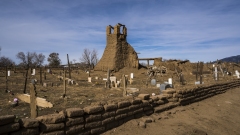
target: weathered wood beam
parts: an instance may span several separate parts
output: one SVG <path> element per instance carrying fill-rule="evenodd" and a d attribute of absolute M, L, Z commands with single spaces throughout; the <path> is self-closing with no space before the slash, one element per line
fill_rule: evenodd
<path fill-rule="evenodd" d="M 50 102 L 46 101 L 46 99 L 38 97 L 36 97 L 36 105 L 41 107 L 48 108 L 52 108 L 53 106 L 54 105 Z M 27 103 L 30 103 L 30 95 L 28 94 L 17 94 L 16 96 L 21 100 Z"/>

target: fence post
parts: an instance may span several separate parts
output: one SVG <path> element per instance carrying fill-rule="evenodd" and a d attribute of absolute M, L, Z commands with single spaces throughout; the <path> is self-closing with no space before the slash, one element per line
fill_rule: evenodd
<path fill-rule="evenodd" d="M 29 67 L 29 63 L 27 66 L 27 70 L 25 76 L 25 81 L 23 93 L 26 93 L 26 90 L 27 80 Z"/>
<path fill-rule="evenodd" d="M 66 70 L 64 70 L 63 82 L 63 86 L 64 90 L 63 93 L 63 97 L 67 96 L 66 95 Z"/>
<path fill-rule="evenodd" d="M 30 85 L 30 102 L 31 114 L 31 118 L 36 118 L 38 115 L 36 101 L 36 96 L 37 92 L 36 94 L 36 88 L 34 82 L 34 81 L 31 82 L 34 83 Z"/>
<path fill-rule="evenodd" d="M 6 88 L 5 92 L 7 93 L 8 89 L 8 74 L 7 65 L 5 69 L 6 71 L 4 72 L 6 72 L 5 76 L 6 76 L 5 80 L 6 78 Z"/>

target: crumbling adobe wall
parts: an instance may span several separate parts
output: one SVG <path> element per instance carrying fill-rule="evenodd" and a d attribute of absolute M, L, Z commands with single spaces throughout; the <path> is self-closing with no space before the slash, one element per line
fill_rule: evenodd
<path fill-rule="evenodd" d="M 111 25 L 107 26 L 106 31 L 107 40 L 106 47 L 105 49 L 102 57 L 95 67 L 94 70 L 107 71 L 108 69 L 117 71 L 122 68 L 125 67 L 138 68 L 139 65 L 138 58 L 137 54 L 133 47 L 128 43 L 126 38 L 127 36 L 127 28 L 124 26 L 126 25 L 118 24 L 114 26 L 114 29 Z M 120 31 L 121 27 L 122 29 L 122 34 Z M 112 29 L 114 30 L 112 34 Z"/>
<path fill-rule="evenodd" d="M 114 103 L 111 103 L 106 105 L 102 105 L 88 106 L 84 108 L 69 108 L 65 110 L 58 113 L 40 116 L 35 119 L 29 119 L 25 118 L 15 122 L 16 117 L 13 115 L 0 116 L 0 134 L 7 135 L 17 135 L 21 134 L 38 135 L 54 135 L 58 134 L 59 135 L 91 134 L 99 134 L 119 126 L 128 121 L 135 118 L 139 118 L 146 115 L 150 115 L 154 113 L 160 113 L 178 106 L 181 105 L 187 105 L 192 103 L 197 102 L 212 96 L 226 92 L 229 89 L 235 88 L 240 86 L 240 78 L 230 82 L 220 84 L 216 84 L 208 86 L 184 90 L 180 90 L 168 89 L 163 91 L 163 94 L 154 96 L 150 96 L 149 94 L 141 94 L 136 98 L 123 99 L 125 100 Z"/>

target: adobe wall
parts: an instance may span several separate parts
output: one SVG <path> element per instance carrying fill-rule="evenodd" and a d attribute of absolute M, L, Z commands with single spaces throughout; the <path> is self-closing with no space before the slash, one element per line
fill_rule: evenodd
<path fill-rule="evenodd" d="M 126 100 L 111 104 L 106 105 L 90 106 L 83 108 L 69 108 L 59 113 L 40 116 L 35 119 L 21 119 L 15 123 L 15 116 L 13 115 L 0 116 L 0 134 L 7 135 L 21 135 L 19 134 L 32 135 L 34 134 L 39 135 L 75 135 L 77 134 L 82 135 L 86 135 L 99 134 L 116 127 L 121 125 L 126 122 L 132 119 L 139 118 L 145 115 L 150 115 L 154 113 L 160 113 L 167 110 L 171 109 L 180 105 L 187 105 L 192 103 L 197 102 L 212 96 L 223 93 L 230 89 L 235 88 L 240 86 L 240 79 L 230 82 L 212 85 L 205 87 L 200 87 L 192 89 L 184 90 L 179 90 L 169 89 L 164 91 L 163 94 L 155 96 L 151 96 L 148 94 L 140 94 L 137 98 L 133 99 Z"/>
<path fill-rule="evenodd" d="M 105 49 L 102 57 L 95 67 L 94 70 L 96 70 L 107 71 L 108 69 L 117 71 L 122 68 L 125 67 L 139 68 L 138 67 L 139 65 L 138 58 L 137 54 L 133 47 L 127 42 L 127 28 L 124 26 L 126 25 L 118 24 L 113 27 L 109 25 L 106 29 L 106 36 L 107 40 L 106 47 Z M 120 30 L 122 27 L 122 32 L 120 32 Z M 113 33 L 112 31 L 113 29 Z"/>

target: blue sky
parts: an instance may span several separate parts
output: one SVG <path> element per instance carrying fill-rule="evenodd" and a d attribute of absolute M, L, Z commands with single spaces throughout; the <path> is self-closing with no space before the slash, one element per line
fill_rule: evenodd
<path fill-rule="evenodd" d="M 19 51 L 43 53 L 47 57 L 52 52 L 58 52 L 63 65 L 67 62 L 66 54 L 69 54 L 70 60 L 76 59 L 78 63 L 84 48 L 93 49 L 97 49 L 100 59 L 106 46 L 106 37 L 105 33 L 107 25 L 114 25 L 118 23 L 125 24 L 128 29 L 128 33 L 127 40 L 139 54 L 139 58 L 158 57 L 163 57 L 163 59 L 188 59 L 192 62 L 201 61 L 212 61 L 226 57 L 231 56 L 239 55 L 240 41 L 240 0 L 0 0 L 0 45 L 2 49 L 1 56 L 9 57 L 18 63 L 15 56 Z M 46 59 L 45 64 L 48 64 Z"/>

